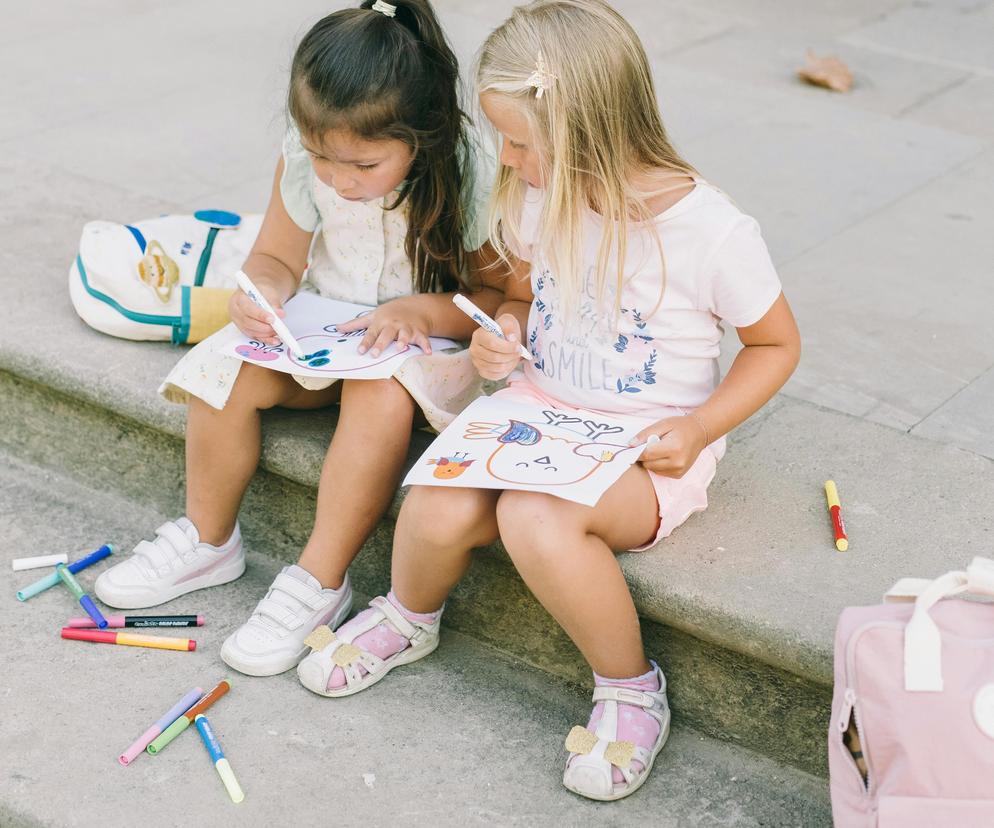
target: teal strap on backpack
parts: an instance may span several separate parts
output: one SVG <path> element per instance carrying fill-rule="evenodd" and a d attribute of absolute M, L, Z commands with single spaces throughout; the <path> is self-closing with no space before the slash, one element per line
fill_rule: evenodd
<path fill-rule="evenodd" d="M 190 313 L 189 286 L 182 286 L 182 304 L 181 315 L 160 315 L 137 312 L 124 307 L 113 298 L 91 286 L 88 280 L 86 270 L 80 255 L 77 253 L 76 262 L 82 283 L 87 292 L 95 298 L 107 304 L 120 314 L 130 320 L 142 324 L 172 326 L 172 344 L 184 344 L 189 334 L 190 324 Z"/>

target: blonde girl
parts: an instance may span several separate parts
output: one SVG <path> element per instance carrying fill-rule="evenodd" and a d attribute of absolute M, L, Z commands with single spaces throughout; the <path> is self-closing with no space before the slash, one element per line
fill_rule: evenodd
<path fill-rule="evenodd" d="M 673 149 L 661 122 L 647 60 L 635 32 L 601 0 L 538 0 L 517 10 L 483 45 L 476 79 L 483 111 L 500 136 L 502 165 L 495 188 L 492 239 L 522 278 L 509 280 L 499 319 L 508 341 L 483 331 L 474 332 L 470 354 L 483 377 L 510 381 L 497 396 L 534 402 L 583 419 L 607 415 L 639 428 L 638 441 L 659 437 L 593 507 L 534 492 L 414 487 L 403 505 L 395 534 L 391 592 L 338 631 L 336 640 L 310 654 L 297 668 L 305 687 L 330 696 L 353 694 L 378 680 L 394 666 L 415 660 L 435 649 L 443 603 L 470 563 L 472 548 L 500 539 L 528 587 L 572 639 L 594 672 L 593 710 L 585 727 L 574 727 L 566 741 L 565 787 L 590 799 L 611 800 L 627 796 L 643 784 L 668 735 L 670 720 L 663 673 L 644 653 L 636 610 L 614 552 L 651 547 L 707 503 L 707 489 L 724 450 L 724 435 L 759 409 L 786 381 L 799 359 L 799 335 L 757 224 L 708 183 Z M 720 383 L 717 363 L 723 323 L 735 327 L 744 346 Z M 535 362 L 521 363 L 517 343 L 524 340 Z"/>

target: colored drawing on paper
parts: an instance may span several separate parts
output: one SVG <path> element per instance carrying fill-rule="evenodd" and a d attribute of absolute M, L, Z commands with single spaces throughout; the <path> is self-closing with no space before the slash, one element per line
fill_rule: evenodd
<path fill-rule="evenodd" d="M 470 459 L 467 452 L 456 452 L 453 456 L 428 459 L 427 464 L 436 466 L 433 472 L 433 477 L 437 479 L 448 480 L 458 477 L 464 473 L 476 460 Z"/>
<path fill-rule="evenodd" d="M 640 456 L 643 447 L 627 445 L 636 432 L 617 422 L 591 418 L 580 413 L 485 397 L 474 402 L 438 437 L 404 481 L 406 485 L 442 485 L 546 492 L 591 506 Z M 467 445 L 469 441 L 484 452 L 474 451 L 471 459 Z"/>
<path fill-rule="evenodd" d="M 343 333 L 337 326 L 370 314 L 374 309 L 367 306 L 335 301 L 308 293 L 300 293 L 285 304 L 286 317 L 284 321 L 305 352 L 303 358 L 297 358 L 282 345 L 268 345 L 248 338 L 236 332 L 225 346 L 226 352 L 244 361 L 256 363 L 281 372 L 314 377 L 346 377 L 360 379 L 381 379 L 389 377 L 409 358 L 423 353 L 420 348 L 410 345 L 399 347 L 394 343 L 385 348 L 378 357 L 358 353 L 358 347 L 365 334 L 365 329 Z M 455 345 L 452 341 L 432 337 L 432 350 L 441 351 Z"/>

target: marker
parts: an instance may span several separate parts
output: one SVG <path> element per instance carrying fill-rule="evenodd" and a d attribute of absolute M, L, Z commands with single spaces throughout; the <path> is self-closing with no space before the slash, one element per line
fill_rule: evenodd
<path fill-rule="evenodd" d="M 454 294 L 453 301 L 457 307 L 484 329 L 503 339 L 507 338 L 498 324 L 467 298 L 460 294 Z M 519 354 L 528 361 L 533 361 L 533 356 L 523 345 L 519 345 Z"/>
<path fill-rule="evenodd" d="M 114 549 L 113 544 L 106 544 L 83 558 L 66 565 L 69 572 L 74 574 L 98 562 L 113 553 Z M 42 578 L 17 592 L 17 600 L 24 601 L 58 584 L 61 580 L 56 572 Z"/>
<path fill-rule="evenodd" d="M 64 553 L 52 555 L 21 558 L 12 560 L 12 570 L 17 571 L 54 566 L 60 563 L 64 564 L 68 564 L 68 555 Z"/>
<path fill-rule="evenodd" d="M 834 481 L 830 480 L 825 482 L 825 489 L 827 500 L 835 537 L 835 543 L 837 550 L 843 552 L 848 550 L 848 539 L 846 534 L 845 525 L 841 513 L 841 506 L 836 486 Z"/>
<path fill-rule="evenodd" d="M 204 615 L 185 615 L 163 616 L 117 615 L 106 617 L 108 628 L 184 627 L 198 627 L 204 625 Z M 87 629 L 96 626 L 90 618 L 70 618 L 64 626 L 71 628 Z"/>
<path fill-rule="evenodd" d="M 220 698 L 229 691 L 230 685 L 228 681 L 222 680 L 194 706 L 182 714 L 164 731 L 150 743 L 146 749 L 151 755 L 157 754 L 186 729 L 194 720 L 198 714 L 202 713 L 216 702 Z"/>
<path fill-rule="evenodd" d="M 240 803 L 244 798 L 244 793 L 241 788 L 228 761 L 225 756 L 209 722 L 203 714 L 196 714 L 195 723 L 203 742 L 228 793 L 234 803 Z"/>
<path fill-rule="evenodd" d="M 64 627 L 61 631 L 61 638 L 69 640 L 75 640 L 159 649 L 163 649 L 183 651 L 194 651 L 196 647 L 196 641 L 191 639 L 154 636 L 105 630 L 83 629 Z"/>
<path fill-rule="evenodd" d="M 101 630 L 107 627 L 108 623 L 89 595 L 87 595 L 65 564 L 59 563 L 56 568 L 56 573 L 69 589 L 90 617 Z"/>
<path fill-rule="evenodd" d="M 243 271 L 239 270 L 235 275 L 236 282 L 245 294 L 259 307 L 267 313 L 271 314 L 273 318 L 270 323 L 281 340 L 298 359 L 304 359 L 305 353 L 297 341 L 269 303 Z"/>
<path fill-rule="evenodd" d="M 196 686 L 186 694 L 158 720 L 151 726 L 130 746 L 117 758 L 121 765 L 127 765 L 143 752 L 149 743 L 201 698 L 203 694 L 202 688 Z"/>

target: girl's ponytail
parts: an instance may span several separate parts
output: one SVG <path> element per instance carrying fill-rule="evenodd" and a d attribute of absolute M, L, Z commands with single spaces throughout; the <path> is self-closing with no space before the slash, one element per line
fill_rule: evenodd
<path fill-rule="evenodd" d="M 339 10 L 318 22 L 303 39 L 293 59 L 288 109 L 302 133 L 320 138 L 330 129 L 347 129 L 365 139 L 399 138 L 413 148 L 415 157 L 408 177 L 392 209 L 408 201 L 408 230 L 404 248 L 414 267 L 417 291 L 454 290 L 461 284 L 466 256 L 462 244 L 466 220 L 462 204 L 465 178 L 473 172 L 463 163 L 468 157 L 464 126 L 465 116 L 459 105 L 458 63 L 428 0 L 365 0 L 358 9 Z"/>

